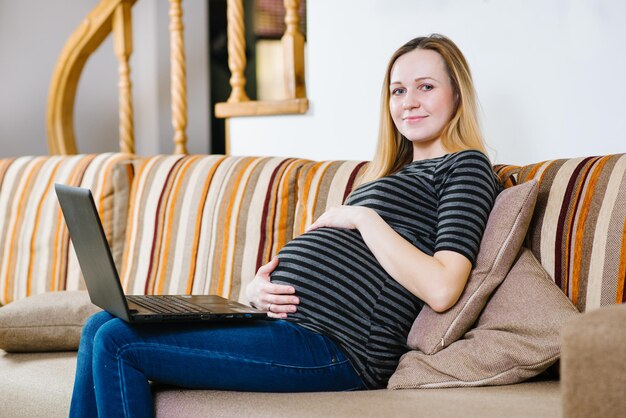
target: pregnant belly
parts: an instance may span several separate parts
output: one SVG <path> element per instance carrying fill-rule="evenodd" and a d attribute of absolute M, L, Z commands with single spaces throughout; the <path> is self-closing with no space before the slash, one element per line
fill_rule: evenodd
<path fill-rule="evenodd" d="M 378 294 L 385 280 L 389 277 L 379 264 L 363 241 L 358 231 L 329 228 L 321 228 L 300 236 L 287 244 L 278 254 L 279 264 L 271 275 L 271 282 L 281 284 L 286 284 L 294 286 L 301 302 L 297 311 L 311 312 L 325 310 L 355 310 L 362 314 L 367 314 L 375 302 Z M 358 306 L 353 306 L 356 300 Z"/>

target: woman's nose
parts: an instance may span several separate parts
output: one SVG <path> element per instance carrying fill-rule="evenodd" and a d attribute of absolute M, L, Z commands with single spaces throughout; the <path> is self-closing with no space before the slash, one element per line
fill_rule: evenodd
<path fill-rule="evenodd" d="M 410 90 L 405 94 L 403 102 L 403 108 L 406 109 L 410 109 L 420 107 L 420 103 L 418 98 L 416 92 Z"/>

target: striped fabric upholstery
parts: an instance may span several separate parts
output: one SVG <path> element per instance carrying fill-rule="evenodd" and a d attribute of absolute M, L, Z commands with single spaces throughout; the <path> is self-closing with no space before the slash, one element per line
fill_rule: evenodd
<path fill-rule="evenodd" d="M 540 188 L 535 214 L 527 238 L 527 245 L 556 282 L 581 312 L 607 305 L 626 302 L 625 286 L 626 268 L 626 154 L 594 157 L 552 160 L 523 167 L 499 166 L 498 171 L 501 178 L 506 178 L 509 185 L 535 178 L 539 180 Z"/>
<path fill-rule="evenodd" d="M 0 303 L 5 304 L 17 299 L 44 292 L 63 290 L 75 290 L 84 288 L 80 271 L 54 191 L 54 182 L 86 187 L 92 190 L 102 218 L 105 231 L 115 255 L 119 259 L 123 250 L 125 232 L 127 200 L 130 181 L 126 173 L 119 171 L 118 163 L 129 160 L 131 156 L 123 154 L 101 154 L 95 155 L 28 157 L 0 160 L 0 261 Z"/>
<path fill-rule="evenodd" d="M 301 168 L 298 180 L 298 201 L 296 209 L 294 231 L 294 238 L 302 234 L 308 226 L 329 208 L 343 203 L 353 188 L 356 178 L 364 172 L 367 166 L 367 162 L 347 161 L 327 161 L 323 162 L 309 162 Z"/>
<path fill-rule="evenodd" d="M 243 289 L 254 276 L 259 266 L 267 262 L 293 236 L 297 172 L 304 161 L 298 159 L 209 156 L 193 156 L 156 156 L 136 162 L 125 255 L 121 274 L 124 287 L 129 294 L 216 294 L 244 301 Z"/>

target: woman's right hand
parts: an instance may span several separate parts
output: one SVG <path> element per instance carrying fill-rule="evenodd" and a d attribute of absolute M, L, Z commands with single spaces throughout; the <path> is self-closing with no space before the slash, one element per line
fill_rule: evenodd
<path fill-rule="evenodd" d="M 299 299 L 295 294 L 295 287 L 270 283 L 270 274 L 274 271 L 278 264 L 278 257 L 274 257 L 270 262 L 260 267 L 254 279 L 250 282 L 246 288 L 246 295 L 251 305 L 259 309 L 267 312 L 269 317 L 280 319 L 286 318 L 288 313 L 292 313 L 296 312 Z"/>

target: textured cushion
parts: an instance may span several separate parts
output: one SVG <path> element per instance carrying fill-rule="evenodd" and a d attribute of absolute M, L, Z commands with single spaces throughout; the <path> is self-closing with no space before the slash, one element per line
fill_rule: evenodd
<path fill-rule="evenodd" d="M 100 309 L 91 303 L 87 291 L 64 291 L 37 295 L 15 301 L 5 306 L 0 309 L 0 348 L 8 352 L 37 352 L 77 350 L 83 325 L 86 319 Z"/>
<path fill-rule="evenodd" d="M 345 200 L 353 188 L 357 177 L 363 173 L 367 166 L 367 162 L 349 161 L 326 161 L 324 162 L 310 162 L 302 166 L 298 178 L 298 199 L 295 216 L 294 237 L 301 235 L 306 229 L 312 223 L 329 208 L 343 204 Z"/>
<path fill-rule="evenodd" d="M 129 179 L 129 174 L 117 164 L 129 160 L 132 156 L 124 154 L 100 154 L 92 155 L 30 157 L 0 160 L 0 303 L 7 304 L 13 300 L 40 293 L 59 290 L 77 290 L 84 287 L 78 263 L 70 243 L 68 234 L 53 187 L 55 182 L 86 187 L 92 189 L 114 257 L 118 262 L 124 246 Z"/>
<path fill-rule="evenodd" d="M 398 368 L 389 381 L 389 388 L 395 389 L 412 388 L 433 388 L 513 384 L 541 373 L 558 359 L 560 346 L 560 333 L 564 325 L 580 314 L 551 279 L 529 250 L 524 250 L 505 279 L 493 294 L 474 327 L 462 338 L 431 356 L 418 351 L 410 351 L 401 358 Z"/>
<path fill-rule="evenodd" d="M 295 211 L 297 173 L 304 160 L 279 158 L 227 157 L 221 156 L 157 156 L 137 161 L 130 203 L 126 251 L 121 274 L 123 286 L 128 294 L 215 294 L 245 301 L 243 289 L 254 276 L 259 266 L 269 261 L 293 235 L 293 215 Z"/>
<path fill-rule="evenodd" d="M 437 313 L 425 305 L 414 322 L 408 337 L 408 346 L 428 354 L 433 354 L 463 336 L 474 323 L 494 290 L 502 281 L 510 269 L 522 245 L 527 229 L 532 217 L 537 195 L 537 182 L 529 182 L 522 185 L 504 190 L 497 197 L 485 229 L 475 267 L 459 300 L 452 308 L 443 313 Z"/>
<path fill-rule="evenodd" d="M 563 332 L 562 339 L 561 376 L 561 385 L 563 416 L 569 418 L 604 417 L 622 417 L 626 415 L 626 398 L 625 394 L 626 382 L 626 303 L 604 307 L 587 313 L 568 323 Z"/>
<path fill-rule="evenodd" d="M 592 310 L 602 306 L 626 302 L 625 282 L 626 274 L 626 153 L 596 157 L 553 160 L 517 168 L 501 168 L 502 172 L 511 179 L 511 183 L 521 183 L 534 179 L 539 180 L 539 191 L 534 218 L 529 228 L 527 244 L 558 286 L 564 291 L 580 311 Z"/>

